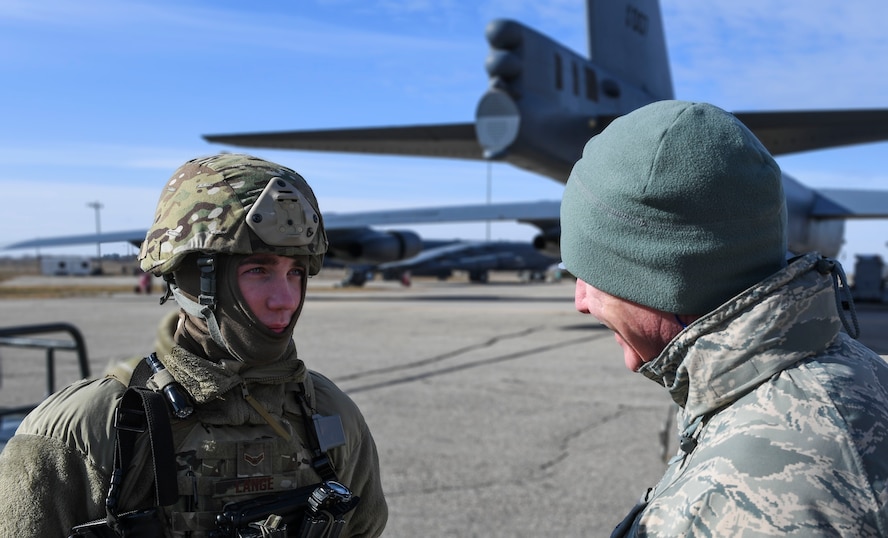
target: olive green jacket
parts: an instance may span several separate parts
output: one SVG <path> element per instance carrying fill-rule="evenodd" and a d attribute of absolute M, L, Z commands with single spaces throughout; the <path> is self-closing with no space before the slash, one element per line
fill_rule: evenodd
<path fill-rule="evenodd" d="M 313 414 L 340 415 L 346 439 L 345 445 L 329 450 L 339 480 L 362 499 L 351 514 L 341 536 L 374 537 L 381 534 L 387 521 L 387 507 L 382 490 L 376 446 L 365 421 L 357 406 L 327 378 L 307 370 L 299 359 L 268 367 L 240 370 L 236 364 L 209 366 L 190 378 L 181 377 L 189 361 L 203 361 L 177 347 L 162 358 L 176 379 L 186 386 L 197 402 L 194 414 L 186 420 L 173 419 L 173 436 L 180 472 L 185 458 L 200 458 L 201 450 L 219 449 L 225 439 L 240 439 L 245 434 L 284 443 L 258 412 L 245 401 L 241 388 L 246 384 L 251 394 L 292 437 L 286 459 L 288 476 L 299 486 L 316 483 L 321 479 L 310 465 L 311 453 L 306 438 L 300 405 L 295 396 L 299 383 L 306 388 Z M 73 525 L 105 517 L 105 503 L 113 461 L 114 434 L 113 419 L 115 409 L 126 388 L 117 378 L 106 377 L 96 380 L 76 382 L 48 398 L 28 416 L 0 455 L 0 536 L 33 537 L 67 536 Z M 132 468 L 127 471 L 121 498 L 122 510 L 153 506 L 151 451 L 142 439 L 137 446 Z M 179 494 L 185 496 L 191 493 L 179 477 Z"/>

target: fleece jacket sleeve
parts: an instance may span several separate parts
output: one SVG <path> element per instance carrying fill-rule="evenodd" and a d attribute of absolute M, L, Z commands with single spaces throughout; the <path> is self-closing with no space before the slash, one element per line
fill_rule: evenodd
<path fill-rule="evenodd" d="M 106 494 L 101 485 L 105 483 L 101 474 L 84 455 L 72 450 L 57 439 L 34 434 L 21 434 L 13 437 L 0 455 L 0 536 L 19 537 L 39 537 L 68 536 L 72 526 L 104 515 L 104 498 Z"/>

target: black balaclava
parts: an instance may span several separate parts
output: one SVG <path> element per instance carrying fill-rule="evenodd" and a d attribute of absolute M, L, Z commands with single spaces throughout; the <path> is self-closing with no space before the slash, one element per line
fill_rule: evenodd
<path fill-rule="evenodd" d="M 219 329 L 217 338 L 213 336 L 208 317 L 196 311 L 201 290 L 200 280 L 201 270 L 198 264 L 201 254 L 191 254 L 185 258 L 174 274 L 178 292 L 175 296 L 183 310 L 183 318 L 178 325 L 174 338 L 175 343 L 189 351 L 215 362 L 231 358 L 248 365 L 260 365 L 274 363 L 295 355 L 295 345 L 292 339 L 293 330 L 303 307 L 308 276 L 303 277 L 300 303 L 287 328 L 280 333 L 273 332 L 262 324 L 250 310 L 239 288 L 236 269 L 247 256 L 241 255 L 215 255 L 214 266 L 216 281 L 216 306 L 207 311 L 214 317 Z M 308 259 L 297 257 L 307 269 Z"/>

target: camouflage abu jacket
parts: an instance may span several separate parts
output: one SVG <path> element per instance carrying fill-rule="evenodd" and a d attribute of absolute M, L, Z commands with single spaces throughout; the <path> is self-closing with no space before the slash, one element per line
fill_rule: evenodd
<path fill-rule="evenodd" d="M 625 536 L 806 536 L 888 536 L 888 365 L 876 354 L 841 331 L 831 274 L 817 271 L 820 255 L 809 254 L 703 317 L 679 334 L 658 357 L 643 367 L 641 373 L 665 386 L 681 409 L 677 418 L 683 447 L 673 459 L 660 483 L 645 495 L 646 504 Z"/>

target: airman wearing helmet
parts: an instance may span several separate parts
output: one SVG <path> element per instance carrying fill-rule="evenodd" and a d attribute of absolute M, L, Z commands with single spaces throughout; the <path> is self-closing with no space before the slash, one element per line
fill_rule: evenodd
<path fill-rule="evenodd" d="M 149 388 L 160 391 L 173 387 L 183 392 L 189 411 L 171 419 L 179 499 L 158 513 L 167 536 L 206 536 L 217 527 L 216 516 L 225 504 L 286 491 L 333 479 L 360 500 L 346 515 L 339 536 L 379 536 L 386 525 L 387 508 L 381 486 L 376 446 L 358 407 L 327 378 L 307 368 L 297 355 L 292 333 L 302 309 L 308 276 L 319 272 L 328 246 L 322 217 L 312 190 L 300 175 L 285 167 L 247 155 L 225 154 L 188 161 L 164 184 L 155 218 L 138 255 L 143 270 L 164 278 L 168 288 L 162 302 L 172 296 L 179 305 L 178 322 L 161 324 L 172 336 L 156 356 L 160 365 L 150 377 L 137 369 L 130 385 L 145 377 Z M 0 501 L 0 531 L 5 535 L 68 535 L 72 526 L 106 516 L 106 501 L 115 464 L 115 412 L 126 387 L 117 376 L 76 383 L 58 392 L 27 417 L 0 457 L 0 472 L 30 493 L 30 499 Z M 120 511 L 155 506 L 153 462 L 142 435 L 119 492 Z"/>
<path fill-rule="evenodd" d="M 205 357 L 229 356 L 246 363 L 276 361 L 292 345 L 291 334 L 301 310 L 307 279 L 302 277 L 299 304 L 285 331 L 271 333 L 245 305 L 235 278 L 238 266 L 250 255 L 265 254 L 291 258 L 312 276 L 319 273 L 328 244 L 315 195 L 304 179 L 292 170 L 251 156 L 223 154 L 189 161 L 175 172 L 161 193 L 154 222 L 142 244 L 139 259 L 143 270 L 165 278 L 169 291 L 186 313 L 185 336 L 200 343 Z"/>

